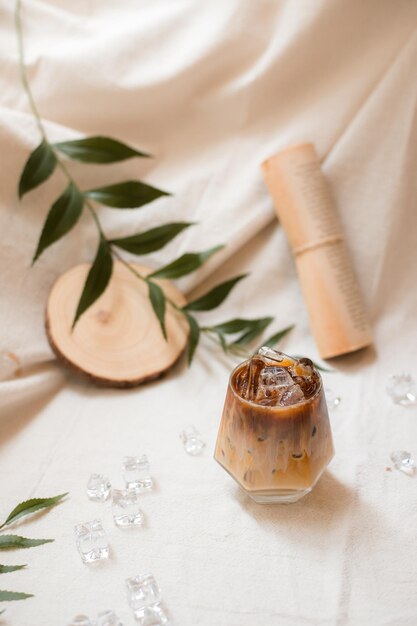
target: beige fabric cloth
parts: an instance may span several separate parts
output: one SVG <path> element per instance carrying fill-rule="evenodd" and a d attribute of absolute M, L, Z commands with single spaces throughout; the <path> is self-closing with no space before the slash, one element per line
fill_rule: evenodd
<path fill-rule="evenodd" d="M 275 330 L 295 321 L 297 326 L 282 348 L 316 356 L 291 256 L 263 183 L 259 163 L 276 150 L 296 141 L 313 141 L 323 159 L 375 329 L 376 349 L 340 359 L 324 382 L 342 396 L 341 406 L 331 415 L 337 455 L 314 492 L 299 503 L 287 507 L 254 505 L 211 459 L 231 362 L 203 341 L 190 372 L 182 364 L 164 380 L 130 392 L 100 391 L 73 378 L 55 364 L 43 331 L 43 308 L 53 279 L 75 263 L 91 259 L 97 235 L 86 216 L 70 235 L 47 251 L 31 270 L 30 261 L 46 212 L 64 184 L 59 175 L 18 203 L 16 185 L 24 162 L 39 138 L 19 81 L 12 6 L 5 0 L 0 4 L 0 115 L 1 348 L 16 353 L 24 366 L 21 377 L 0 383 L 1 515 L 5 515 L 18 500 L 70 490 L 71 498 L 49 514 L 18 525 L 19 534 L 56 538 L 55 543 L 28 551 L 0 555 L 3 563 L 30 563 L 29 569 L 0 577 L 0 587 L 34 593 L 36 598 L 8 605 L 2 624 L 22 626 L 66 625 L 77 612 L 91 614 L 109 607 L 118 611 L 125 624 L 134 624 L 125 599 L 124 578 L 151 570 L 160 583 L 171 619 L 178 626 L 253 626 L 369 626 L 412 626 L 417 622 L 415 481 L 402 474 L 385 471 L 391 450 L 404 447 L 417 455 L 417 411 L 393 405 L 383 390 L 387 374 L 405 369 L 415 373 L 416 343 L 416 119 L 417 3 L 407 0 L 256 2 L 248 0 L 203 3 L 188 1 L 34 0 L 22 3 L 29 78 L 51 141 L 104 132 L 157 155 L 154 161 L 132 161 L 113 166 L 70 166 L 83 187 L 139 176 L 176 194 L 140 211 L 102 210 L 106 231 L 113 237 L 178 218 L 200 222 L 148 261 L 156 266 L 185 251 L 203 249 L 224 241 L 228 246 L 200 271 L 179 284 L 198 293 L 237 272 L 250 270 L 253 274 L 239 285 L 222 308 L 206 316 L 215 322 L 237 316 L 276 315 Z M 105 472 L 116 486 L 121 484 L 120 461 L 123 454 L 147 452 L 158 488 L 142 501 L 147 521 L 145 529 L 124 533 L 114 527 L 109 506 L 88 502 L 84 486 L 91 471 Z M 102 518 L 112 548 L 112 560 L 96 567 L 83 566 L 74 546 L 73 524 L 96 517 Z M 207 451 L 200 459 L 185 456 L 177 433 L 190 421 L 207 437 Z"/>

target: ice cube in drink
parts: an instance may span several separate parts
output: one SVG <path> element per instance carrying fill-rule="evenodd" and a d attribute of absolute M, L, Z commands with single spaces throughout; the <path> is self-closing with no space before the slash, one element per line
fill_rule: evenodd
<path fill-rule="evenodd" d="M 327 407 L 320 375 L 309 358 L 297 359 L 263 346 L 251 359 L 240 364 L 232 373 L 230 378 L 214 456 L 219 463 L 255 501 L 262 503 L 281 502 L 294 502 L 311 490 L 332 458 L 334 452 Z"/>

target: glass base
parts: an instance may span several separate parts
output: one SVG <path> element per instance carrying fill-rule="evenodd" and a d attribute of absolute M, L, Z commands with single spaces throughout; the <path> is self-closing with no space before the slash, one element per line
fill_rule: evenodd
<path fill-rule="evenodd" d="M 252 492 L 244 490 L 246 494 L 250 496 L 254 501 L 260 504 L 287 504 L 296 502 L 304 496 L 311 492 L 312 487 L 300 490 L 287 490 L 256 492 Z"/>

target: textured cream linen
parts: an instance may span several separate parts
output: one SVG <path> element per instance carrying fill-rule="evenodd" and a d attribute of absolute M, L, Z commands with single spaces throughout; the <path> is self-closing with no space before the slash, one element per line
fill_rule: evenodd
<path fill-rule="evenodd" d="M 2 624 L 17 626 L 65 626 L 76 612 L 92 613 L 110 607 L 118 610 L 125 624 L 134 624 L 125 599 L 124 578 L 151 570 L 163 589 L 166 606 L 176 626 L 399 626 L 417 624 L 416 482 L 404 475 L 385 471 L 391 449 L 405 448 L 417 455 L 417 411 L 393 405 L 383 391 L 387 374 L 405 369 L 416 374 L 416 312 L 417 50 L 417 3 L 412 0 L 242 1 L 110 0 L 25 0 L 23 16 L 30 81 L 51 141 L 91 134 L 110 134 L 157 155 L 153 161 L 137 160 L 111 166 L 70 166 L 83 187 L 138 177 L 175 193 L 139 211 L 101 210 L 106 230 L 112 238 L 163 222 L 181 219 L 200 222 L 148 260 L 153 265 L 224 241 L 228 246 L 200 271 L 180 283 L 185 290 L 200 292 L 240 271 L 252 271 L 220 309 L 206 316 L 218 322 L 235 316 L 276 315 L 274 330 L 296 320 L 297 326 L 282 348 L 317 356 L 289 250 L 262 180 L 259 163 L 273 152 L 295 141 L 313 141 L 324 162 L 376 332 L 376 349 L 340 359 L 324 381 L 343 397 L 332 418 L 337 455 L 312 495 L 289 507 L 260 506 L 249 501 L 211 458 L 231 362 L 203 341 L 190 372 L 182 364 L 164 380 L 129 392 L 98 390 L 75 380 L 55 364 L 43 331 L 43 310 L 49 288 L 57 276 L 76 263 L 92 258 L 97 237 L 86 215 L 69 236 L 45 252 L 32 270 L 29 262 L 48 208 L 64 186 L 59 174 L 18 203 L 16 186 L 23 164 L 39 138 L 19 82 L 11 1 L 2 0 L 0 7 L 0 228 L 1 348 L 16 352 L 24 365 L 21 378 L 0 383 L 1 515 L 5 515 L 17 500 L 69 490 L 72 497 L 46 516 L 18 525 L 21 535 L 56 538 L 55 544 L 0 556 L 3 563 L 30 563 L 28 570 L 0 577 L 0 587 L 35 593 L 36 598 L 8 605 Z M 90 471 L 105 472 L 118 487 L 123 454 L 148 453 L 158 488 L 143 499 L 147 527 L 126 533 L 113 526 L 109 505 L 90 503 L 84 489 Z M 74 545 L 73 524 L 100 516 L 111 542 L 112 560 L 92 567 L 83 566 Z M 207 450 L 201 458 L 189 458 L 183 451 L 177 433 L 190 421 L 207 437 Z"/>

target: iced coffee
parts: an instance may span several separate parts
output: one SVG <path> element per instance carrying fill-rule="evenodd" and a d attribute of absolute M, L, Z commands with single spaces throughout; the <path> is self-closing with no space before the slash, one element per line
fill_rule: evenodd
<path fill-rule="evenodd" d="M 266 347 L 260 349 L 252 358 L 239 365 L 231 374 L 215 451 L 215 458 L 253 499 L 260 503 L 277 502 L 294 502 L 311 490 L 332 458 L 334 452 L 326 402 L 320 375 L 309 358 L 296 359 Z"/>

